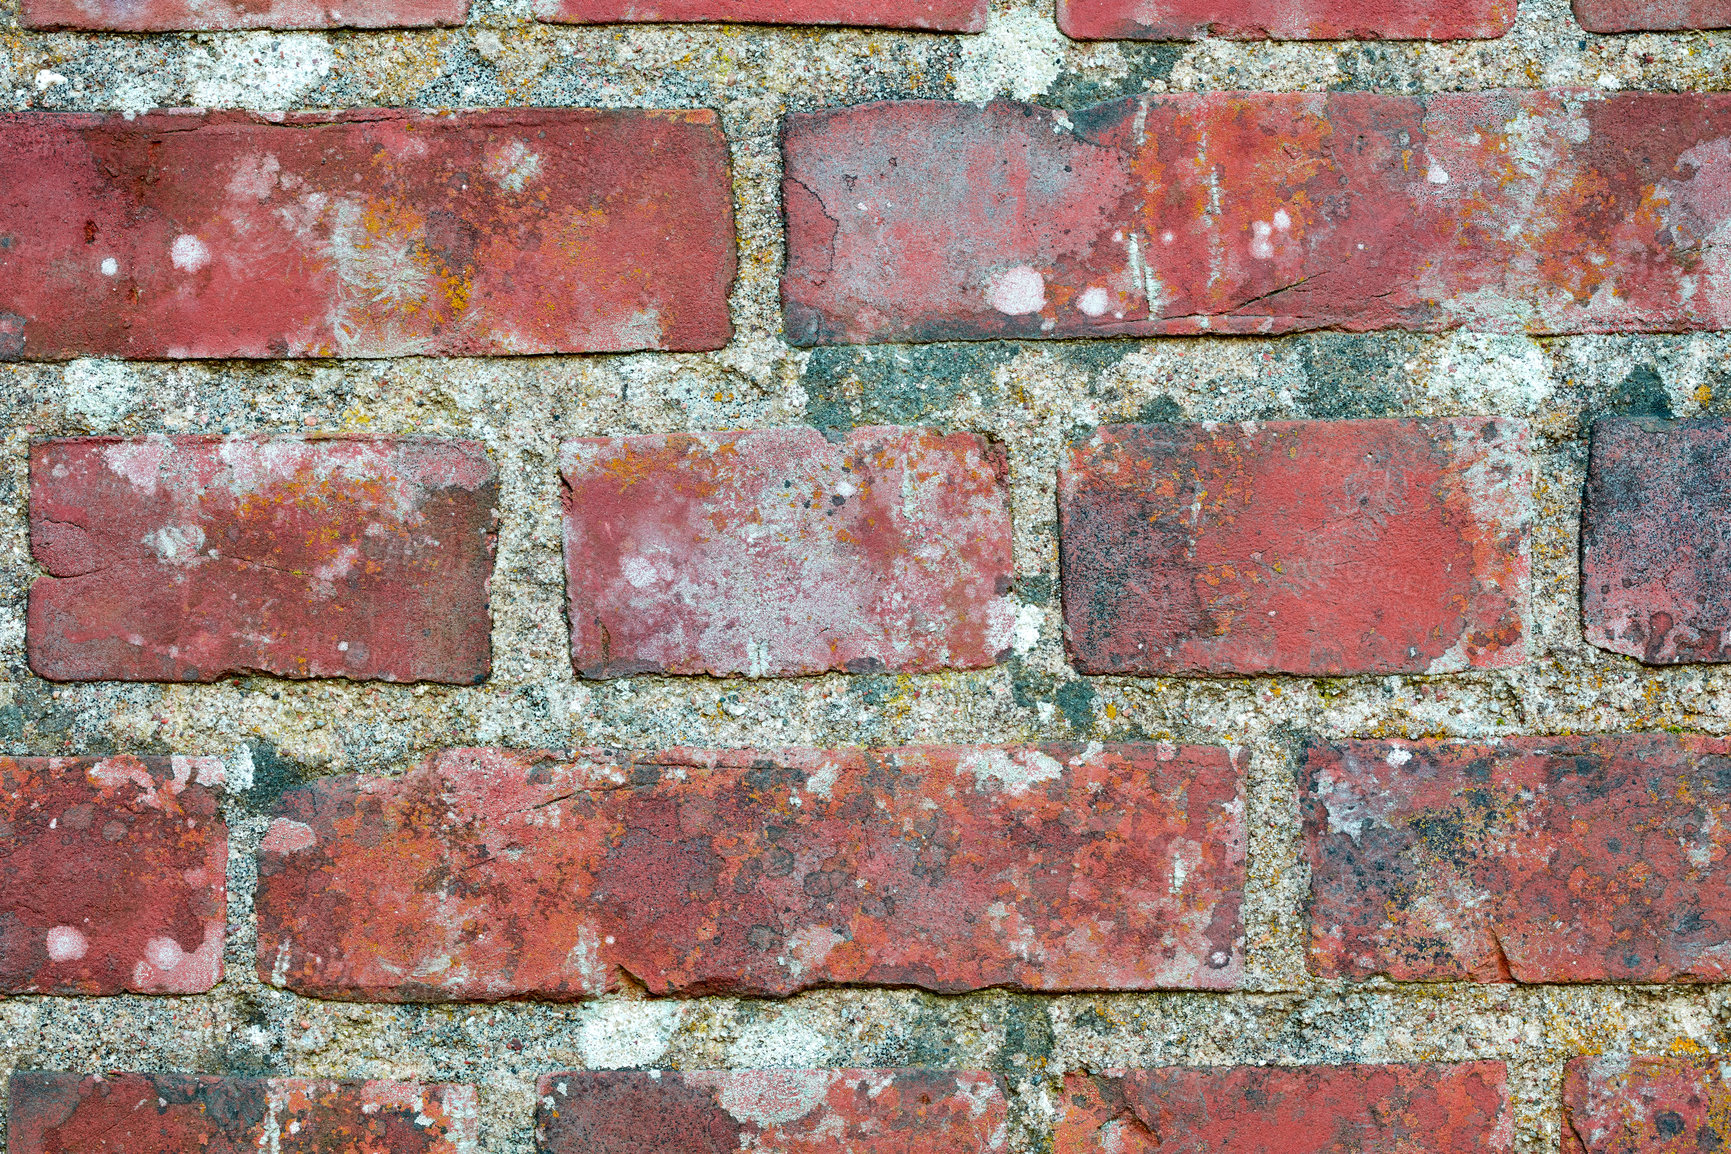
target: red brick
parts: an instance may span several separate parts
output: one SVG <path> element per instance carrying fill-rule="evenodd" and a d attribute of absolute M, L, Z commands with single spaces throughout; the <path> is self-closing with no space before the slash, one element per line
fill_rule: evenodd
<path fill-rule="evenodd" d="M 1248 0 L 1057 0 L 1059 27 L 1072 38 L 1088 40 L 1120 39 L 1193 40 L 1210 36 L 1239 39 L 1320 40 L 1353 39 L 1453 39 L 1501 37 L 1512 27 L 1515 11 L 1514 0 L 1322 0 Z"/>
<path fill-rule="evenodd" d="M 1457 326 L 1538 334 L 1731 328 L 1731 266 L 1701 255 L 1731 218 L 1731 187 L 1722 179 L 1731 129 L 1731 96 L 1499 91 L 1408 96 L 1368 93 L 1215 93 L 1130 97 L 1074 113 L 1012 103 L 888 102 L 789 116 L 785 133 L 786 331 L 796 343 L 1277 332 L 1319 328 L 1440 330 Z"/>
<path fill-rule="evenodd" d="M 298 1078 L 225 1077 L 156 1073 L 117 1073 L 89 1076 L 67 1073 L 18 1071 L 10 1079 L 10 1154 L 256 1154 L 263 1149 L 275 1154 L 472 1154 L 477 1148 L 478 1097 L 473 1087 L 376 1080 L 344 1082 Z"/>
<path fill-rule="evenodd" d="M 1473 1154 L 1508 1151 L 1512 1144 L 1512 1120 L 1507 1101 L 1507 1075 L 1503 1063 L 1486 1061 L 1456 1064 L 1368 1065 L 1289 1067 L 1204 1067 L 1112 1070 L 1097 1075 L 1067 1074 L 1053 1154 L 1217 1154 L 1357 1154 L 1374 1151 L 1390 1154 Z"/>
<path fill-rule="evenodd" d="M 200 993 L 213 987 L 221 978 L 225 923 L 226 832 L 212 787 L 222 783 L 222 763 L 212 758 L 113 756 L 102 758 L 0 758 L 0 994 Z"/>
<path fill-rule="evenodd" d="M 1731 28 L 1731 3 L 1726 0 L 1574 0 L 1574 13 L 1579 22 L 1589 31 L 1602 33 Z"/>
<path fill-rule="evenodd" d="M 1731 426 L 1721 419 L 1675 422 L 1608 417 L 1595 422 L 1583 500 L 1581 596 L 1585 637 L 1594 645 L 1653 664 L 1731 661 Z"/>
<path fill-rule="evenodd" d="M 1012 539 L 1004 450 L 979 435 L 892 427 L 856 428 L 833 445 L 814 429 L 584 439 L 564 446 L 565 546 L 575 669 L 584 677 L 601 678 L 641 673 L 785 676 L 838 670 L 918 672 L 993 665 L 1007 654 L 1013 632 Z"/>
<path fill-rule="evenodd" d="M 30 589 L 26 641 L 33 670 L 55 680 L 211 681 L 232 672 L 263 672 L 284 676 L 471 683 L 485 679 L 491 659 L 488 596 L 495 533 L 497 481 L 483 448 L 474 442 L 425 438 L 345 439 L 156 437 L 51 439 L 31 446 L 31 551 L 51 576 L 37 579 Z"/>
<path fill-rule="evenodd" d="M 655 994 L 786 994 L 824 984 L 892 984 L 955 992 L 1000 985 L 1037 990 L 1232 988 L 1241 973 L 1240 899 L 1245 865 L 1240 765 L 1216 747 L 1096 745 L 700 752 L 540 754 L 450 750 L 402 778 L 325 779 L 288 793 L 262 847 L 257 903 L 260 977 L 309 996 L 381 1001 L 588 997 L 616 988 L 623 970 Z"/>
<path fill-rule="evenodd" d="M 1307 756 L 1306 832 L 1313 890 L 1310 912 L 1313 968 L 1328 977 L 1541 982 L 1722 981 L 1731 976 L 1725 912 L 1731 905 L 1726 857 L 1731 838 L 1719 819 L 1731 796 L 1731 743 L 1723 739 L 1657 734 L 1596 737 L 1508 738 L 1495 743 L 1357 741 L 1312 749 Z"/>
<path fill-rule="evenodd" d="M 726 1071 L 576 1072 L 550 1074 L 541 1079 L 536 1148 L 544 1154 L 709 1154 L 743 1150 L 809 1154 L 1009 1154 L 1007 1106 L 1000 1079 L 988 1072 L 911 1069 L 749 1069 Z"/>
<path fill-rule="evenodd" d="M 1427 673 L 1514 665 L 1523 661 L 1530 567 L 1527 542 L 1531 481 L 1525 425 L 1507 420 L 1472 418 L 1433 422 L 1398 420 L 1187 425 L 1104 426 L 1069 449 L 1060 474 L 1061 553 L 1066 629 L 1072 660 L 1088 673 Z"/>
<path fill-rule="evenodd" d="M 347 3 L 333 3 L 329 0 L 21 0 L 20 21 L 27 28 L 142 32 L 259 29 L 396 28 L 461 25 L 466 20 L 469 0 L 351 0 Z"/>
<path fill-rule="evenodd" d="M 1731 1138 L 1731 1092 L 1726 1085 L 1720 1059 L 1703 1060 L 1606 1054 L 1572 1059 L 1565 1066 L 1562 1154 L 1700 1154 L 1722 1149 Z"/>
<path fill-rule="evenodd" d="M 719 348 L 730 336 L 726 296 L 735 264 L 727 147 L 714 112 L 523 110 L 446 114 L 371 109 L 339 114 L 202 113 L 195 110 L 141 116 L 29 113 L 0 116 L 0 348 L 10 359 L 59 360 L 86 354 L 147 358 L 453 355 Z"/>
<path fill-rule="evenodd" d="M 734 0 L 535 0 L 534 8 L 541 21 L 587 24 L 634 22 L 713 22 L 791 25 L 842 25 L 968 32 L 985 30 L 986 0 L 892 0 L 888 3 L 871 3 L 863 0 Z"/>

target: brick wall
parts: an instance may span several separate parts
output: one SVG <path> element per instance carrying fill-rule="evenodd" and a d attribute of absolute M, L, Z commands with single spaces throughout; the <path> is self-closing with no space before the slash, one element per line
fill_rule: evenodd
<path fill-rule="evenodd" d="M 1720 0 L 1057 1 L 612 0 L 0 0 L 0 1130 L 11 1151 L 1016 1152 L 1715 1152 L 1731 1139 L 1731 678 L 1731 27 Z"/>

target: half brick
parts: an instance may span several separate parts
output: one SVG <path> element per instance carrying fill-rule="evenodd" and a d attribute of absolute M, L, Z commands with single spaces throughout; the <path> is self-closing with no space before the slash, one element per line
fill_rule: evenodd
<path fill-rule="evenodd" d="M 614 989 L 625 971 L 653 993 L 779 995 L 832 984 L 910 985 L 949 993 L 1003 985 L 1027 990 L 1229 989 L 1243 965 L 1239 909 L 1245 870 L 1241 764 L 1219 747 L 1059 746 L 574 754 L 449 750 L 401 778 L 331 778 L 288 792 L 263 844 L 257 900 L 260 978 L 303 994 L 349 1000 L 422 1001 L 585 998 Z"/>
<path fill-rule="evenodd" d="M 1133 39 L 1156 40 L 1195 40 L 1211 36 L 1235 39 L 1318 40 L 1363 39 L 1416 40 L 1497 38 L 1512 28 L 1516 6 L 1513 0 L 1387 0 L 1367 4 L 1359 0 L 1185 0 L 1057 0 L 1058 26 L 1070 37 L 1085 40 Z"/>
<path fill-rule="evenodd" d="M 1006 457 L 1001 447 L 976 434 L 866 426 L 830 442 L 814 428 L 588 439 L 564 445 L 565 546 L 574 667 L 583 677 L 602 678 L 644 673 L 786 676 L 826 672 L 918 672 L 994 665 L 1009 652 L 1015 618 Z"/>
<path fill-rule="evenodd" d="M 549 1074 L 541 1079 L 536 1148 L 544 1154 L 689 1154 L 745 1150 L 813 1154 L 842 1151 L 852 1154 L 1008 1154 L 1007 1101 L 999 1078 L 989 1072 L 912 1069 L 746 1069 L 726 1071 L 578 1072 Z"/>
<path fill-rule="evenodd" d="M 1731 423 L 1717 419 L 1673 422 L 1632 418 L 1603 418 L 1594 423 L 1582 512 L 1581 591 L 1584 632 L 1590 644 L 1652 664 L 1731 661 Z"/>
<path fill-rule="evenodd" d="M 469 0 L 141 0 L 20 0 L 20 23 L 27 28 L 136 32 L 351 28 L 387 29 L 461 25 L 466 20 Z"/>
<path fill-rule="evenodd" d="M 421 438 L 334 439 L 174 437 L 96 438 L 41 441 L 31 447 L 31 551 L 49 573 L 30 589 L 26 638 L 31 667 L 53 680 L 210 681 L 230 673 L 466 683 L 484 680 L 490 665 L 489 587 L 495 539 L 497 480 L 483 448 L 475 442 Z"/>
<path fill-rule="evenodd" d="M 1456 327 L 1539 334 L 1682 331 L 1731 327 L 1731 272 L 1698 256 L 1731 218 L 1721 187 L 1730 168 L 1731 95 L 1496 91 L 1470 94 L 1220 93 L 1131 97 L 1073 112 L 1015 103 L 886 102 L 787 117 L 784 183 L 788 260 L 783 289 L 787 338 L 798 344 L 1174 334 L 1277 333 L 1318 328 L 1440 330 Z"/>
<path fill-rule="evenodd" d="M 93 1154 L 110 1151 L 132 1154 L 255 1154 L 264 1149 L 276 1154 L 475 1154 L 478 1142 L 478 1096 L 472 1086 L 387 1081 L 343 1082 L 297 1078 L 228 1077 L 154 1073 L 117 1073 L 89 1076 L 69 1073 L 17 1071 L 9 1079 L 9 1154 Z"/>
<path fill-rule="evenodd" d="M 1701 30 L 1731 27 L 1731 0 L 1574 0 L 1573 9 L 1577 19 L 1588 31 L 1600 33 Z"/>
<path fill-rule="evenodd" d="M 369 110 L 337 114 L 164 113 L 142 116 L 30 113 L 0 116 L 0 359 L 59 360 L 84 355 L 156 358 L 483 355 L 722 347 L 731 335 L 726 296 L 735 265 L 728 150 L 714 112 L 535 110 L 454 113 Z"/>
<path fill-rule="evenodd" d="M 1188 425 L 1102 426 L 1061 460 L 1059 491 L 1063 604 L 1071 659 L 1087 673 L 1194 674 L 1445 672 L 1521 663 L 1530 581 L 1528 537 L 1532 479 L 1525 425 L 1501 419 L 1471 418 L 1441 421 L 1392 420 Z"/>
<path fill-rule="evenodd" d="M 227 829 L 218 812 L 215 788 L 223 782 L 223 764 L 214 758 L 113 756 L 98 758 L 0 758 L 0 994 L 110 995 L 123 993 L 176 994 L 205 992 L 221 979 L 226 920 Z"/>
<path fill-rule="evenodd" d="M 1507 1100 L 1507 1072 L 1502 1062 L 1483 1061 L 1457 1064 L 1363 1065 L 1287 1067 L 1185 1067 L 1114 1070 L 1095 1075 L 1067 1074 L 1053 1154 L 1217 1154 L 1357 1154 L 1366 1150 L 1395 1154 L 1500 1154 L 1512 1148 L 1513 1123 Z"/>
<path fill-rule="evenodd" d="M 1731 799 L 1731 743 L 1723 739 L 1657 734 L 1595 737 L 1508 738 L 1495 743 L 1357 741 L 1312 748 L 1305 759 L 1305 827 L 1313 891 L 1310 914 L 1313 969 L 1325 977 L 1541 982 L 1724 981 L 1731 973 L 1731 871 L 1726 864 L 1731 838 L 1720 819 Z"/>
<path fill-rule="evenodd" d="M 1704 1060 L 1609 1054 L 1574 1058 L 1565 1065 L 1562 1154 L 1674 1154 L 1716 1151 L 1731 1141 L 1731 1093 L 1718 1058 Z"/>
<path fill-rule="evenodd" d="M 891 0 L 887 3 L 871 3 L 866 0 L 731 0 L 534 0 L 533 7 L 538 18 L 547 22 L 589 24 L 637 22 L 707 22 L 791 25 L 838 25 L 963 32 L 983 32 L 987 6 L 984 0 Z"/>

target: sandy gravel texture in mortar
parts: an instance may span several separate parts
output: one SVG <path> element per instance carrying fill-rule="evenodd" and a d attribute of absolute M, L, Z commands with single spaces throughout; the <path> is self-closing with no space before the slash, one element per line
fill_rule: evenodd
<path fill-rule="evenodd" d="M 1583 643 L 1577 607 L 1577 510 L 1590 419 L 1611 411 L 1697 416 L 1731 411 L 1731 340 L 1719 335 L 1537 339 L 1471 333 L 791 349 L 780 337 L 779 122 L 784 113 L 876 98 L 1013 96 L 1071 109 L 1126 93 L 1230 89 L 1424 92 L 1573 85 L 1648 92 L 1731 88 L 1731 33 L 1589 36 L 1561 0 L 1522 0 L 1513 32 L 1499 41 L 1434 44 L 1250 43 L 1078 44 L 1061 36 L 1049 8 L 996 4 L 981 36 L 718 27 L 577 28 L 536 25 L 526 4 L 477 0 L 467 27 L 398 33 L 34 34 L 18 30 L 14 3 L 0 1 L 0 104 L 15 108 L 139 111 L 150 107 L 581 106 L 719 109 L 731 146 L 742 259 L 730 306 L 737 336 L 720 353 L 507 359 L 0 366 L 0 749 L 16 754 L 123 752 L 221 755 L 229 770 L 229 977 L 203 997 L 0 998 L 0 1070 L 113 1068 L 464 1081 L 481 1084 L 481 1148 L 530 1151 L 535 1078 L 546 1070 L 613 1067 L 916 1066 L 993 1069 L 1007 1075 L 1016 1148 L 1034 1150 L 1049 1129 L 1061 1073 L 1126 1065 L 1507 1060 L 1520 1152 L 1558 1149 L 1563 1062 L 1581 1052 L 1722 1052 L 1731 1004 L 1718 988 L 1337 985 L 1306 976 L 1301 909 L 1308 887 L 1298 843 L 1296 753 L 1311 738 L 1731 730 L 1731 669 L 1707 666 L 1648 668 Z M 344 771 L 395 772 L 443 745 L 764 746 L 1145 738 L 1223 744 L 1249 753 L 1247 990 L 1233 994 L 936 996 L 903 989 L 816 990 L 787 1000 L 649 999 L 636 990 L 580 1005 L 380 1006 L 315 1002 L 259 985 L 253 975 L 252 862 L 276 794 L 298 781 Z M 1077 431 L 1105 421 L 1499 415 L 1531 421 L 1537 465 L 1533 627 L 1525 666 L 1436 677 L 1190 679 L 1077 677 L 1061 650 L 1054 499 L 1058 448 Z M 500 471 L 502 520 L 493 590 L 493 675 L 485 685 L 461 688 L 240 679 L 205 685 L 52 685 L 31 676 L 24 659 L 24 593 L 34 574 L 23 518 L 29 438 L 86 432 L 430 433 L 482 441 Z M 912 676 L 831 676 L 768 680 L 646 677 L 580 684 L 568 663 L 556 447 L 566 437 L 800 425 L 919 423 L 999 437 L 1010 455 L 1018 616 L 1013 658 L 994 670 Z"/>

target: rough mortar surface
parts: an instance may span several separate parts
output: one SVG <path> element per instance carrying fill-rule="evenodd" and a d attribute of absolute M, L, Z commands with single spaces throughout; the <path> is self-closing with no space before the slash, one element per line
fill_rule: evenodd
<path fill-rule="evenodd" d="M 1590 419 L 1605 412 L 1690 417 L 1731 412 L 1731 339 L 1723 335 L 1530 337 L 1463 332 L 793 348 L 781 335 L 780 123 L 785 114 L 880 98 L 1013 96 L 1073 110 L 1119 95 L 1184 90 L 1442 92 L 1571 85 L 1649 92 L 1731 89 L 1731 32 L 1589 35 L 1560 0 L 1522 0 L 1506 38 L 1453 43 L 1073 43 L 1059 33 L 1050 8 L 994 2 L 983 35 L 707 26 L 557 27 L 534 23 L 527 0 L 477 0 L 464 27 L 393 32 L 107 35 L 21 31 L 15 0 L 0 0 L 0 104 L 8 108 L 137 112 L 166 105 L 277 109 L 522 106 L 716 108 L 730 143 L 740 250 L 729 345 L 715 353 L 516 358 L 0 365 L 0 751 L 15 754 L 221 755 L 230 841 L 225 978 L 208 995 L 0 998 L 0 1067 L 479 1083 L 479 1149 L 531 1151 L 537 1080 L 546 1072 L 620 1067 L 989 1069 L 1002 1077 L 1014 1149 L 1033 1151 L 1052 1129 L 1064 1075 L 1164 1064 L 1507 1061 L 1516 1151 L 1558 1150 L 1566 1062 L 1605 1051 L 1704 1056 L 1731 1048 L 1731 1000 L 1722 987 L 1405 984 L 1319 980 L 1306 973 L 1297 765 L 1312 739 L 1587 734 L 1664 729 L 1731 733 L 1731 672 L 1720 666 L 1647 667 L 1584 643 L 1577 603 L 1578 510 Z M 1132 739 L 1226 745 L 1249 759 L 1245 988 L 1233 993 L 939 996 L 900 988 L 822 988 L 787 998 L 652 998 L 632 987 L 575 1004 L 369 1005 L 310 1000 L 260 984 L 254 970 L 253 862 L 276 797 L 286 787 L 341 772 L 396 772 L 449 745 L 651 749 Z M 1059 454 L 1075 434 L 1111 422 L 1494 415 L 1528 422 L 1537 466 L 1531 543 L 1533 604 L 1526 664 L 1432 676 L 1165 678 L 1079 677 L 1062 651 L 1054 498 Z M 230 433 L 426 434 L 485 444 L 501 481 L 491 679 L 472 688 L 243 678 L 202 685 L 50 684 L 30 675 L 24 652 L 25 591 L 34 575 L 24 515 L 29 441 L 42 436 Z M 650 676 L 584 684 L 571 671 L 564 601 L 557 446 L 568 438 L 808 425 L 831 429 L 888 422 L 980 433 L 1003 442 L 1009 462 L 1017 614 L 1012 658 L 994 669 L 904 676 L 831 674 L 781 680 Z"/>

